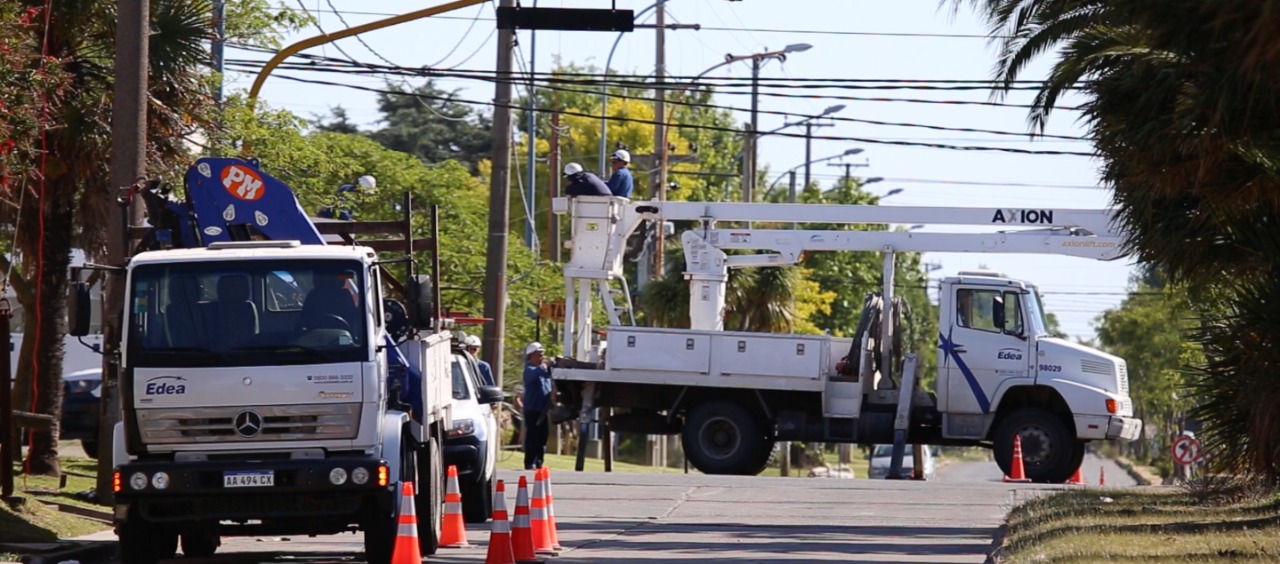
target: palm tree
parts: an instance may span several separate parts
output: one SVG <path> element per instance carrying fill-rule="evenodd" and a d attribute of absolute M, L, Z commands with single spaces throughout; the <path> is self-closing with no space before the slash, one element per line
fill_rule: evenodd
<path fill-rule="evenodd" d="M 1280 40 L 1273 26 L 1280 3 L 1274 0 L 1186 0 L 1167 2 L 1152 0 L 955 0 L 954 5 L 975 4 L 1002 48 L 996 71 L 997 89 L 1009 85 L 1035 56 L 1057 49 L 1060 54 L 1038 95 L 1028 121 L 1041 131 L 1057 102 L 1075 88 L 1088 96 L 1081 108 L 1103 166 L 1103 181 L 1114 190 L 1114 204 L 1128 232 L 1128 248 L 1137 258 L 1166 272 L 1173 282 L 1188 282 L 1206 320 L 1198 337 L 1210 360 L 1199 370 L 1195 389 L 1205 395 L 1193 414 L 1205 418 L 1207 443 L 1218 452 L 1215 460 L 1227 468 L 1256 471 L 1273 480 L 1280 480 L 1280 422 L 1271 417 L 1269 398 L 1280 392 L 1270 376 L 1280 361 L 1280 328 L 1277 324 L 1280 264 L 1280 140 L 1274 135 L 1280 122 L 1280 79 L 1274 72 Z"/>
<path fill-rule="evenodd" d="M 120 194 L 119 188 L 103 185 L 109 174 L 111 128 L 110 121 L 114 43 L 115 2 L 108 0 L 64 0 L 53 4 L 46 41 L 49 54 L 62 62 L 63 69 L 72 77 L 74 88 L 56 111 L 57 127 L 46 132 L 47 154 L 43 184 L 20 207 L 16 245 L 23 259 L 11 278 L 24 310 L 24 347 L 20 357 L 19 374 L 35 374 L 35 411 L 55 416 L 53 430 L 36 434 L 28 460 L 30 473 L 58 474 L 57 447 L 62 394 L 62 340 L 65 333 L 65 297 L 71 250 L 77 241 L 90 257 L 103 256 L 107 228 L 105 216 Z M 197 128 L 212 126 L 214 105 L 205 82 L 207 56 L 203 43 L 210 38 L 211 7 L 206 0 L 153 0 L 150 42 L 150 105 L 148 113 L 148 170 L 158 173 L 183 167 L 191 158 L 183 140 Z M 33 7 L 43 6 L 44 2 L 27 1 Z"/>

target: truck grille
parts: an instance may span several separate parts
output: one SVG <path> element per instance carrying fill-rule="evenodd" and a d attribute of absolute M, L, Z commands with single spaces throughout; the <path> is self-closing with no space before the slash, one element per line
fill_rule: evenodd
<path fill-rule="evenodd" d="M 357 403 L 343 404 L 218 407 L 214 408 L 178 408 L 139 410 L 137 413 L 143 441 L 148 444 L 176 444 L 197 443 L 286 441 L 319 439 L 346 440 L 355 438 L 358 432 L 361 405 Z"/>
<path fill-rule="evenodd" d="M 1127 366 L 1124 362 L 1118 365 L 1118 390 L 1120 394 L 1129 395 L 1129 383 L 1127 373 Z"/>

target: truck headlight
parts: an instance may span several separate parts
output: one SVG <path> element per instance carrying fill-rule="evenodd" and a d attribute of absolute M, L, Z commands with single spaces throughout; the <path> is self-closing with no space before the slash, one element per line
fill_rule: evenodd
<path fill-rule="evenodd" d="M 142 490 L 148 485 L 148 477 L 143 472 L 136 472 L 130 476 L 130 485 L 135 490 Z"/>
<path fill-rule="evenodd" d="M 352 471 L 351 476 L 353 483 L 360 485 L 366 484 L 370 476 L 368 470 L 362 467 L 358 467 Z"/>
<path fill-rule="evenodd" d="M 151 483 L 156 489 L 161 490 L 167 489 L 168 485 L 170 484 L 170 480 L 168 474 L 162 471 L 153 475 Z"/>
<path fill-rule="evenodd" d="M 345 469 L 338 467 L 331 470 L 329 477 L 331 483 L 336 486 L 342 485 L 346 482 L 348 475 Z"/>
<path fill-rule="evenodd" d="M 474 434 L 475 430 L 474 420 L 470 419 L 455 419 L 451 428 L 448 433 L 448 437 L 460 437 Z"/>

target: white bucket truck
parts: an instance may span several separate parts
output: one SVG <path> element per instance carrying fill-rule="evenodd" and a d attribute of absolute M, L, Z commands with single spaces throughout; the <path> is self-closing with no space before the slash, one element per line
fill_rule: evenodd
<path fill-rule="evenodd" d="M 1080 466 L 1088 440 L 1137 438 L 1142 422 L 1134 418 L 1124 359 L 1047 335 L 1043 308 L 1034 284 L 989 272 L 963 272 L 941 282 L 936 390 L 920 390 L 917 355 L 895 349 L 898 319 L 893 294 L 894 252 L 1052 253 L 1105 260 L 1118 259 L 1121 239 L 1107 210 L 1027 210 L 780 204 L 633 201 L 609 197 L 557 198 L 554 210 L 572 215 L 572 257 L 565 267 L 566 291 L 564 338 L 567 362 L 553 372 L 562 398 L 581 413 L 580 423 L 587 426 L 596 407 L 621 408 L 608 422 L 612 431 L 680 435 L 687 459 L 702 473 L 755 474 L 765 469 L 777 441 L 875 444 L 894 443 L 897 456 L 891 476 L 897 477 L 904 445 L 973 445 L 993 448 L 998 465 L 1008 473 L 1014 436 L 1021 438 L 1027 477 L 1038 482 L 1064 482 Z M 854 338 L 724 331 L 725 292 L 729 268 L 791 265 L 813 251 L 870 251 L 884 254 L 883 291 L 870 296 Z M 690 290 L 690 329 L 624 326 L 630 305 L 621 268 L 628 236 L 645 220 L 695 220 L 697 227 L 681 234 Z M 1001 228 L 987 233 L 927 233 L 900 231 L 768 229 L 749 227 L 795 223 L 981 225 Z M 597 295 L 608 318 L 607 337 L 593 342 L 592 310 Z M 725 250 L 765 250 L 771 253 L 726 255 Z M 746 227 L 721 227 L 716 222 L 740 222 Z"/>
<path fill-rule="evenodd" d="M 435 208 L 430 215 L 430 239 L 415 239 L 410 235 L 412 201 L 405 195 L 402 220 L 379 222 L 310 220 L 288 187 L 260 171 L 255 163 L 232 159 L 201 159 L 186 176 L 187 196 L 183 203 L 146 191 L 150 229 L 139 251 L 122 267 L 87 267 L 114 271 L 126 288 L 122 318 L 123 340 L 106 352 L 118 366 L 122 416 L 113 433 L 115 520 L 123 563 L 146 564 L 174 556 L 179 546 L 187 557 L 209 556 L 229 535 L 316 535 L 363 530 L 368 562 L 387 564 L 394 546 L 402 485 L 413 481 L 420 547 L 428 555 L 438 548 L 444 478 L 441 467 L 443 438 L 451 423 L 451 336 L 440 314 Z M 72 334 L 88 331 L 88 286 L 79 280 L 73 286 L 70 314 Z M 414 245 L 433 254 L 430 277 L 415 275 Z M 398 233 L 400 239 L 355 240 L 367 233 Z M 376 251 L 403 251 L 404 256 L 384 261 Z M 391 277 L 391 269 L 407 270 L 406 285 Z"/>

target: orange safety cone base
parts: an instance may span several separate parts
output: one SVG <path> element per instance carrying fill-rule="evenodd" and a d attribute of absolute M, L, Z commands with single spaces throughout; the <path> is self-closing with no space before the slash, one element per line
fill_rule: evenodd
<path fill-rule="evenodd" d="M 1082 474 L 1082 468 L 1078 468 L 1073 474 L 1067 481 L 1066 484 L 1071 485 L 1084 485 Z"/>
<path fill-rule="evenodd" d="M 464 518 L 462 512 L 462 502 L 458 480 L 457 466 L 449 465 L 448 470 L 448 477 L 445 498 L 445 505 L 440 542 L 441 548 L 468 548 L 474 546 L 467 541 Z"/>
<path fill-rule="evenodd" d="M 555 517 L 553 494 L 552 496 L 551 472 L 549 468 L 545 467 L 542 470 L 544 475 L 545 485 L 545 490 L 547 501 L 547 517 L 551 548 L 557 551 L 563 550 L 563 546 L 559 543 L 558 532 Z"/>
<path fill-rule="evenodd" d="M 397 533 L 393 549 L 392 564 L 421 564 L 422 560 L 417 534 L 417 521 L 414 503 L 414 491 L 412 482 L 403 482 L 399 516 L 397 520 Z"/>
<path fill-rule="evenodd" d="M 520 562 L 536 560 L 533 536 L 531 529 L 528 489 L 528 483 L 525 476 L 519 476 L 516 504 L 512 526 L 512 545 L 515 558 Z"/>

